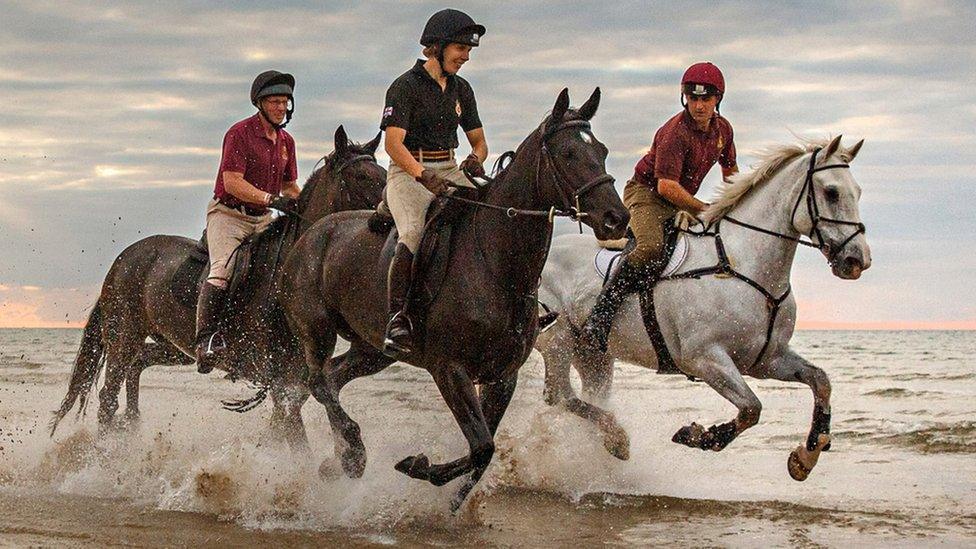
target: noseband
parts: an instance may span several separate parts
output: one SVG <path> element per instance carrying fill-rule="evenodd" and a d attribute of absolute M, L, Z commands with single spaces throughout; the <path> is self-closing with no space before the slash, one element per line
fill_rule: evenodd
<path fill-rule="evenodd" d="M 335 167 L 331 171 L 333 177 L 341 186 L 340 190 L 345 194 L 349 204 L 351 206 L 354 198 L 363 204 L 363 208 L 370 208 L 370 200 L 364 196 L 361 189 L 357 187 L 353 188 L 346 182 L 343 176 L 343 171 L 355 164 L 368 161 L 376 162 L 375 156 L 369 154 L 359 154 L 348 159 Z"/>

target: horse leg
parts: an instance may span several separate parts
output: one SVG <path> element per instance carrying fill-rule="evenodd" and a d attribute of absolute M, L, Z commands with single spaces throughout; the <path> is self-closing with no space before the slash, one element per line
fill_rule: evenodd
<path fill-rule="evenodd" d="M 788 461 L 788 471 L 794 480 L 801 481 L 805 480 L 816 464 L 822 451 L 827 451 L 830 447 L 830 405 L 831 387 L 827 374 L 791 349 L 787 349 L 784 354 L 769 362 L 768 367 L 756 373 L 754 377 L 761 378 L 769 378 L 789 382 L 802 382 L 812 389 L 814 397 L 814 407 L 811 427 L 805 444 L 798 447 L 792 452 Z"/>
<path fill-rule="evenodd" d="M 314 368 L 310 374 L 309 387 L 313 396 L 325 406 L 332 427 L 336 453 L 347 476 L 357 478 L 362 476 L 366 463 L 366 450 L 361 438 L 360 426 L 342 408 L 338 398 L 341 388 L 350 381 L 359 377 L 375 374 L 388 366 L 394 361 L 378 353 L 371 353 L 365 350 L 366 345 L 360 342 L 353 342 L 348 352 L 338 357 L 326 359 L 319 368 Z M 334 348 L 335 334 L 329 347 Z"/>
<path fill-rule="evenodd" d="M 720 451 L 724 448 L 742 432 L 758 423 L 762 406 L 759 400 L 745 381 L 732 360 L 725 352 L 702 357 L 682 365 L 682 370 L 704 381 L 725 398 L 735 405 L 739 413 L 733 421 L 712 426 L 707 429 L 696 423 L 683 427 L 676 432 L 672 439 L 673 442 L 704 450 Z"/>
<path fill-rule="evenodd" d="M 473 471 L 477 481 L 489 464 L 495 449 L 491 430 L 485 418 L 479 397 L 473 383 L 462 365 L 439 364 L 429 370 L 438 388 L 469 444 L 469 455 L 448 463 L 431 465 L 427 457 L 421 454 L 403 459 L 394 467 L 399 471 L 413 478 L 425 480 L 439 487 L 462 475 Z M 495 427 L 512 395 L 505 395 L 508 390 L 514 391 L 514 381 L 507 380 L 508 385 L 490 389 L 493 414 L 497 414 Z M 452 510 L 457 510 L 470 488 L 469 486 L 463 495 L 459 492 L 452 504 Z"/>
<path fill-rule="evenodd" d="M 310 450 L 307 434 L 301 414 L 301 408 L 308 396 L 306 387 L 286 386 L 274 388 L 271 393 L 273 408 L 270 424 L 272 435 L 287 442 L 293 451 L 304 454 L 308 454 Z"/>
<path fill-rule="evenodd" d="M 570 377 L 571 360 L 573 344 L 571 331 L 563 323 L 552 328 L 558 333 L 547 334 L 547 342 L 541 351 L 544 361 L 545 376 L 544 381 L 544 399 L 547 405 L 553 406 L 561 403 L 568 398 L 575 398 L 575 393 L 571 386 Z"/>
<path fill-rule="evenodd" d="M 110 427 L 115 414 L 119 406 L 118 399 L 122 384 L 128 370 L 136 360 L 141 349 L 140 341 L 136 338 L 129 337 L 118 340 L 109 345 L 106 355 L 105 380 L 102 388 L 99 393 L 99 405 L 98 418 L 100 429 L 104 429 Z"/>
<path fill-rule="evenodd" d="M 138 359 L 134 360 L 125 370 L 125 390 L 126 398 L 125 419 L 127 423 L 133 424 L 138 422 L 140 414 L 139 407 L 139 401 L 140 379 L 142 371 L 150 365 L 145 357 L 145 352 L 143 352 Z"/>

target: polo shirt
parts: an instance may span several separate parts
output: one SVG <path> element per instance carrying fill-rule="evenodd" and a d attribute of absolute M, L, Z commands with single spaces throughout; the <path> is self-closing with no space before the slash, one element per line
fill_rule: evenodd
<path fill-rule="evenodd" d="M 478 112 L 474 93 L 469 83 L 458 75 L 448 75 L 446 89 L 442 90 L 439 84 L 424 68 L 425 60 L 418 60 L 412 68 L 397 78 L 388 89 L 380 128 L 384 130 L 391 126 L 406 130 L 404 144 L 408 150 L 444 150 L 457 148 L 459 144 L 457 133 L 458 125 L 466 132 L 483 127 Z"/>
<path fill-rule="evenodd" d="M 242 173 L 245 180 L 253 186 L 274 196 L 279 196 L 284 182 L 297 181 L 297 165 L 294 139 L 283 129 L 277 129 L 277 141 L 274 142 L 266 136 L 258 113 L 233 125 L 224 136 L 221 159 L 215 184 L 214 197 L 232 207 L 238 207 L 244 203 L 224 189 L 223 172 L 228 171 Z M 263 208 L 264 204 L 249 204 L 254 208 Z"/>
<path fill-rule="evenodd" d="M 713 165 L 717 162 L 725 169 L 733 169 L 736 165 L 736 151 L 733 139 L 733 130 L 728 120 L 716 113 L 707 130 L 701 130 L 688 112 L 684 110 L 668 120 L 656 133 L 650 151 L 636 163 L 634 177 L 636 181 L 650 185 L 656 189 L 658 179 L 668 179 L 676 181 L 693 196 L 697 192 L 704 178 Z"/>

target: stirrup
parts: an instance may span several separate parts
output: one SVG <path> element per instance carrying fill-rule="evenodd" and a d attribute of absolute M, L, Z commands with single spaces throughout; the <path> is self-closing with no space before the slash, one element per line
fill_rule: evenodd
<path fill-rule="evenodd" d="M 413 329 L 412 320 L 407 316 L 403 310 L 399 310 L 392 316 L 388 322 L 386 331 L 384 335 L 383 348 L 382 352 L 386 355 L 392 358 L 400 358 L 412 353 L 413 349 L 409 346 L 405 346 L 399 343 L 392 338 L 390 333 L 394 323 L 403 315 L 407 325 L 406 328 L 407 332 L 405 336 L 408 340 L 412 340 L 413 336 Z"/>
<path fill-rule="evenodd" d="M 554 312 L 549 312 L 539 317 L 538 321 L 539 333 L 544 333 L 555 325 L 558 320 L 559 314 L 560 313 L 552 311 Z"/>

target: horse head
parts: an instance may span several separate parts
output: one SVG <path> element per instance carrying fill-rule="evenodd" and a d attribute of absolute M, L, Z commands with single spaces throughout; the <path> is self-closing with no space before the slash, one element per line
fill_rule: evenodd
<path fill-rule="evenodd" d="M 793 225 L 798 232 L 808 235 L 826 257 L 835 276 L 844 279 L 857 280 L 863 271 L 871 266 L 871 254 L 865 235 L 865 227 L 861 221 L 858 204 L 861 194 L 861 189 L 848 168 L 863 144 L 863 139 L 849 148 L 842 147 L 840 134 L 823 148 L 813 151 L 808 162 L 805 184 L 796 201 L 793 212 Z"/>
<path fill-rule="evenodd" d="M 537 131 L 540 148 L 537 173 L 538 197 L 547 206 L 574 212 L 582 221 L 592 228 L 598 239 L 613 239 L 623 237 L 629 220 L 629 215 L 613 185 L 614 178 L 606 172 L 607 147 L 593 135 L 590 123 L 598 108 L 600 100 L 600 89 L 596 88 L 589 99 L 579 109 L 570 109 L 569 104 L 569 91 L 564 88 L 558 97 L 551 113 Z"/>
<path fill-rule="evenodd" d="M 369 142 L 361 144 L 351 142 L 341 124 L 334 134 L 334 151 L 323 158 L 324 164 L 314 171 L 303 189 L 299 207 L 305 218 L 312 221 L 334 212 L 359 209 L 374 209 L 379 202 L 386 179 L 386 170 L 376 163 L 375 154 L 380 141 L 381 133 Z"/>

